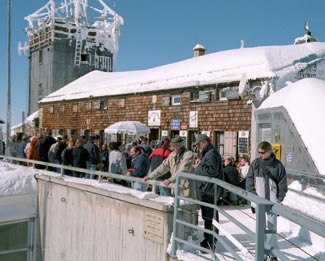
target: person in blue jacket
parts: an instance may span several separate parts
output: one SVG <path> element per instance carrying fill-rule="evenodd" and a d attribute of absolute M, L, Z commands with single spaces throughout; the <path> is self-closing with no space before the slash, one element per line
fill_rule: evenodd
<path fill-rule="evenodd" d="M 134 146 L 133 148 L 132 146 L 130 153 L 132 158 L 131 165 L 131 169 L 128 170 L 127 175 L 134 177 L 143 178 L 148 175 L 148 174 L 150 170 L 150 161 L 148 157 L 144 152 L 143 154 L 141 147 L 139 146 Z M 142 191 L 146 191 L 147 189 L 147 185 L 146 183 L 138 182 L 134 182 L 132 186 L 133 189 L 136 189 Z"/>

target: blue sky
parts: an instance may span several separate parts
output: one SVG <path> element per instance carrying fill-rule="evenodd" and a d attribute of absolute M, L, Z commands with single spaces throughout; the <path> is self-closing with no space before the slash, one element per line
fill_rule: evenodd
<path fill-rule="evenodd" d="M 122 71 L 144 69 L 175 62 L 193 57 L 192 49 L 197 42 L 206 47 L 208 53 L 240 47 L 240 40 L 245 40 L 245 47 L 250 47 L 270 45 L 286 45 L 292 44 L 295 38 L 304 35 L 304 22 L 309 21 L 312 35 L 320 41 L 325 41 L 325 0 L 280 0 L 264 1 L 252 0 L 248 1 L 236 0 L 166 0 L 162 1 L 148 0 L 116 0 L 117 11 L 124 18 L 125 22 L 121 29 L 120 46 L 118 55 L 117 70 Z M 19 56 L 17 50 L 18 42 L 27 41 L 27 36 L 24 30 L 27 24 L 24 17 L 32 13 L 47 3 L 47 0 L 11 0 L 12 4 L 11 82 L 11 102 L 12 106 L 11 121 L 12 126 L 21 122 L 23 111 L 27 111 L 28 57 L 23 55 Z M 0 67 L 0 118 L 6 120 L 7 84 L 7 1 L 0 0 L 0 14 L 1 18 L 0 29 L 0 50 L 1 54 Z M 87 0 L 91 5 L 98 6 L 97 0 Z M 104 0 L 108 5 L 113 7 L 113 0 Z"/>

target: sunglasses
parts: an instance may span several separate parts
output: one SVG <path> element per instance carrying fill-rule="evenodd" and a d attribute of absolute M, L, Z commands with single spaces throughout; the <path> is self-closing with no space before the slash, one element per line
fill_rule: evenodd
<path fill-rule="evenodd" d="M 268 151 L 258 151 L 258 153 L 263 155 Z"/>

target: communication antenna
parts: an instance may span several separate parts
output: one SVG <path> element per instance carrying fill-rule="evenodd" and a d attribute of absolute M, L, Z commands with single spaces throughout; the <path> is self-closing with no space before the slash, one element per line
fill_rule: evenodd
<path fill-rule="evenodd" d="M 239 91 L 238 89 L 239 95 L 244 95 L 242 94 L 246 91 L 247 87 L 247 77 L 246 73 L 243 73 L 243 74 L 240 80 L 239 85 Z"/>

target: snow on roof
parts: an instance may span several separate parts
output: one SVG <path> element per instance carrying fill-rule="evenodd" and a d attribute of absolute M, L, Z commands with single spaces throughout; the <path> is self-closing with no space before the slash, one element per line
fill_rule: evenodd
<path fill-rule="evenodd" d="M 299 45 L 273 46 L 246 48 L 242 48 L 218 52 L 185 60 L 178 62 L 145 70 L 107 73 L 108 72 L 93 71 L 61 88 L 41 100 L 42 103 L 64 100 L 81 99 L 91 97 L 98 97 L 119 95 L 143 92 L 164 90 L 182 88 L 182 87 L 221 83 L 222 82 L 239 81 L 244 72 L 248 79 L 268 78 L 277 76 L 280 77 L 300 70 L 304 68 L 309 64 L 316 61 L 325 56 L 325 43 L 318 42 Z"/>
<path fill-rule="evenodd" d="M 321 175 L 325 175 L 325 165 L 323 149 L 324 147 L 322 144 L 324 139 L 325 127 L 324 115 L 325 107 L 325 81 L 317 79 L 307 78 L 291 84 L 268 97 L 259 108 L 259 110 L 269 108 L 273 108 L 283 106 L 287 111 L 295 125 L 297 130 L 315 163 Z"/>
<path fill-rule="evenodd" d="M 200 44 L 196 44 L 193 48 L 193 52 L 195 50 L 202 49 L 206 50 L 206 48 Z"/>
<path fill-rule="evenodd" d="M 31 124 L 34 119 L 39 117 L 39 111 L 38 110 L 36 111 L 30 115 L 26 118 L 25 123 L 27 123 Z"/>

